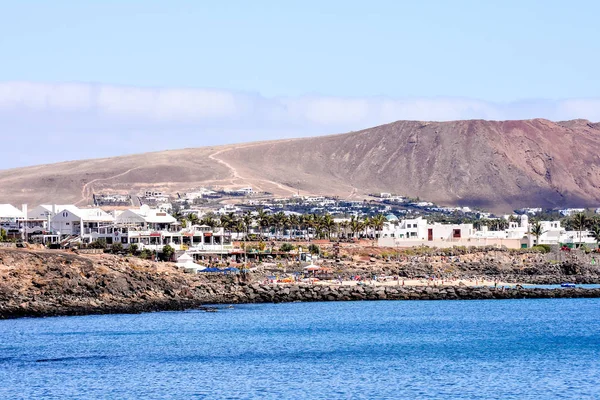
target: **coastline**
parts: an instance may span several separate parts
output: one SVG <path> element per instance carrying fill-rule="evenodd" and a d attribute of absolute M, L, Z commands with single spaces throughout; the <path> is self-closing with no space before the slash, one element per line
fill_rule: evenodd
<path fill-rule="evenodd" d="M 206 304 L 225 304 L 381 300 L 455 300 L 600 297 L 600 288 L 528 288 L 515 285 L 562 283 L 591 284 L 600 283 L 600 271 L 597 267 L 583 264 L 537 262 L 526 266 L 513 264 L 516 259 L 506 256 L 502 263 L 491 264 L 487 261 L 470 261 L 446 265 L 452 272 L 438 275 L 434 266 L 425 260 L 414 263 L 363 264 L 355 263 L 342 266 L 339 274 L 344 284 L 335 279 L 337 271 L 331 281 L 275 283 L 271 271 L 263 269 L 241 275 L 217 273 L 189 273 L 173 263 L 155 262 L 132 257 L 105 254 L 87 255 L 70 252 L 2 249 L 0 253 L 0 319 L 15 318 L 99 314 L 134 313 L 196 309 L 211 311 Z M 357 274 L 363 277 L 360 281 L 352 280 Z M 434 274 L 439 277 L 427 279 L 422 277 Z M 378 280 L 364 279 L 376 275 Z"/>
<path fill-rule="evenodd" d="M 267 303 L 306 302 L 355 301 L 389 301 L 424 300 L 437 301 L 460 300 L 498 300 L 523 299 L 600 298 L 600 288 L 494 288 L 479 286 L 447 286 L 443 287 L 421 286 L 351 286 L 292 284 L 262 284 L 254 283 L 231 286 L 232 291 L 225 293 L 215 293 L 192 299 L 151 299 L 139 301 L 135 300 L 119 303 L 111 302 L 107 303 L 91 302 L 74 299 L 63 299 L 62 304 L 39 303 L 25 303 L 12 307 L 0 306 L 0 319 L 8 319 L 28 317 L 76 316 L 106 314 L 134 314 L 150 312 L 195 310 L 216 311 L 210 305 L 248 304 Z"/>

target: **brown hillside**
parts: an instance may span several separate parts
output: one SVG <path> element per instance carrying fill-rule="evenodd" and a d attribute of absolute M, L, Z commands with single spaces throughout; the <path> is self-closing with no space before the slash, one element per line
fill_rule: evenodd
<path fill-rule="evenodd" d="M 104 159 L 88 160 L 0 171 L 0 203 L 79 202 L 88 203 L 92 191 L 105 190 L 131 192 L 148 187 L 170 190 L 185 190 L 204 185 L 234 187 L 249 184 L 255 188 L 282 195 L 299 192 L 338 195 L 344 198 L 359 198 L 369 192 L 384 191 L 423 198 L 443 204 L 478 205 L 497 210 L 509 210 L 522 206 L 571 206 L 600 204 L 600 125 L 581 120 L 558 122 L 537 119 L 521 121 L 486 121 L 478 120 L 443 122 L 400 121 L 357 132 L 339 135 L 153 153 Z"/>

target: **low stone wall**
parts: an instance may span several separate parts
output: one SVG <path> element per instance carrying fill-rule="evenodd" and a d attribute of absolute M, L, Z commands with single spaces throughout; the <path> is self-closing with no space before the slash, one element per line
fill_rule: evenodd
<path fill-rule="evenodd" d="M 600 297 L 600 289 L 565 288 L 555 289 L 535 289 L 515 288 L 509 289 L 481 287 L 464 287 L 460 286 L 444 287 L 409 287 L 375 286 L 291 285 L 264 285 L 256 283 L 240 287 L 239 291 L 230 295 L 230 303 L 246 303 L 312 301 L 340 301 L 363 300 L 452 300 L 487 299 L 554 298 Z"/>
<path fill-rule="evenodd" d="M 0 242 L 0 248 L 17 248 L 16 243 L 10 242 Z"/>
<path fill-rule="evenodd" d="M 270 303 L 295 302 L 382 300 L 467 300 L 559 298 L 600 298 L 600 289 L 563 288 L 559 289 L 498 289 L 479 287 L 398 287 L 364 286 L 288 285 L 234 284 L 231 278 L 226 278 L 219 284 L 202 285 L 192 289 L 184 289 L 178 292 L 168 291 L 159 298 L 149 298 L 146 294 L 121 301 L 102 301 L 98 299 L 82 299 L 71 296 L 61 296 L 50 302 L 46 301 L 34 300 L 12 305 L 0 303 L 0 319 L 26 317 L 36 317 L 101 314 L 154 312 L 159 311 L 178 311 L 188 309 L 215 310 L 205 305 L 218 304 Z"/>
<path fill-rule="evenodd" d="M 81 254 L 103 254 L 105 250 L 101 249 L 77 249 L 76 253 Z"/>
<path fill-rule="evenodd" d="M 422 240 L 398 239 L 387 237 L 378 239 L 377 243 L 379 247 L 402 248 L 407 248 L 425 246 L 439 248 L 450 248 L 458 246 L 473 247 L 505 247 L 511 249 L 517 249 L 521 248 L 521 239 L 504 239 L 482 238 L 476 238 L 449 240 L 445 240 L 437 239 L 429 241 L 430 240 Z"/>

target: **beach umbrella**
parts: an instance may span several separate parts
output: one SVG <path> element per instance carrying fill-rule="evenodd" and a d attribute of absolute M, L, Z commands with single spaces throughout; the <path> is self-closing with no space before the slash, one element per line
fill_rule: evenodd
<path fill-rule="evenodd" d="M 208 267 L 210 268 L 206 268 L 200 271 L 201 272 L 221 272 L 221 270 L 215 267 Z"/>

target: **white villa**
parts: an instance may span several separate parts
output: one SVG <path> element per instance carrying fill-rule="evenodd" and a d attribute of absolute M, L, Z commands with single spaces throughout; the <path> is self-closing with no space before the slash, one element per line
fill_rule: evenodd
<path fill-rule="evenodd" d="M 193 255 L 200 254 L 220 254 L 235 253 L 231 237 L 241 239 L 246 232 L 227 232 L 222 228 L 212 228 L 206 225 L 194 225 L 183 228 L 167 207 L 152 208 L 148 205 L 124 210 L 116 210 L 109 213 L 99 208 L 80 208 L 74 205 L 39 205 L 29 210 L 25 204 L 20 209 L 9 204 L 0 204 L 0 226 L 13 238 L 21 238 L 44 243 L 58 243 L 66 245 L 104 240 L 108 246 L 118 243 L 125 248 L 135 244 L 139 250 L 148 249 L 160 252 L 165 245 L 171 245 L 175 250 Z M 484 225 L 476 230 L 472 224 L 454 224 L 430 223 L 422 217 L 400 219 L 395 215 L 389 213 L 381 231 L 369 230 L 368 235 L 376 237 L 380 246 L 393 247 L 407 247 L 424 245 L 434 247 L 471 246 L 505 246 L 509 248 L 531 247 L 537 244 L 577 246 L 582 243 L 595 248 L 596 242 L 589 231 L 568 231 L 562 227 L 560 221 L 540 221 L 542 234 L 537 238 L 531 233 L 532 227 L 527 214 L 519 215 L 519 222 L 509 221 L 507 230 L 493 231 Z M 258 233 L 274 239 L 308 238 L 313 237 L 314 231 L 296 228 L 266 232 L 256 226 L 250 226 L 247 233 Z M 224 205 L 220 213 L 241 212 L 237 206 Z M 203 215 L 203 209 L 183 211 Z M 313 202 L 324 201 L 324 197 L 308 198 Z M 334 218 L 335 223 L 346 222 L 347 218 Z M 286 210 L 287 215 L 298 214 Z M 153 191 L 151 195 L 163 195 Z"/>
<path fill-rule="evenodd" d="M 419 244 L 412 244 L 418 242 L 441 242 L 454 243 L 463 239 L 469 238 L 473 235 L 475 231 L 472 224 L 445 224 L 437 223 L 429 224 L 426 220 L 421 217 L 399 220 L 388 215 L 388 220 L 380 234 L 379 243 L 384 246 L 396 246 L 401 244 L 410 246 Z"/>
<path fill-rule="evenodd" d="M 98 208 L 86 209 L 74 208 L 76 209 L 66 209 L 60 211 L 51 219 L 50 224 L 51 231 L 60 236 L 79 236 L 82 238 L 92 238 L 92 234 L 100 232 L 100 230 L 113 224 L 114 220 L 113 216 Z"/>
<path fill-rule="evenodd" d="M 528 216 L 525 214 L 520 216 L 520 222 L 509 222 L 508 229 L 497 231 L 490 231 L 487 226 L 482 226 L 481 230 L 474 229 L 472 224 L 442 224 L 438 223 L 430 224 L 422 218 L 400 220 L 388 217 L 388 221 L 385 225 L 378 243 L 382 246 L 399 246 L 406 247 L 424 245 L 435 247 L 468 246 L 487 246 L 492 245 L 505 246 L 509 248 L 516 248 L 531 247 L 538 244 L 556 245 L 561 244 L 572 246 L 583 244 L 595 246 L 596 242 L 588 231 L 583 231 L 580 238 L 578 231 L 567 231 L 561 226 L 560 221 L 541 221 L 542 233 L 538 240 L 531 232 L 532 226 L 529 222 Z"/>
<path fill-rule="evenodd" d="M 21 235 L 23 222 L 27 214 L 27 206 L 23 204 L 23 209 L 21 210 L 9 204 L 0 204 L 0 227 L 6 231 L 8 235 L 13 236 L 17 236 Z"/>

